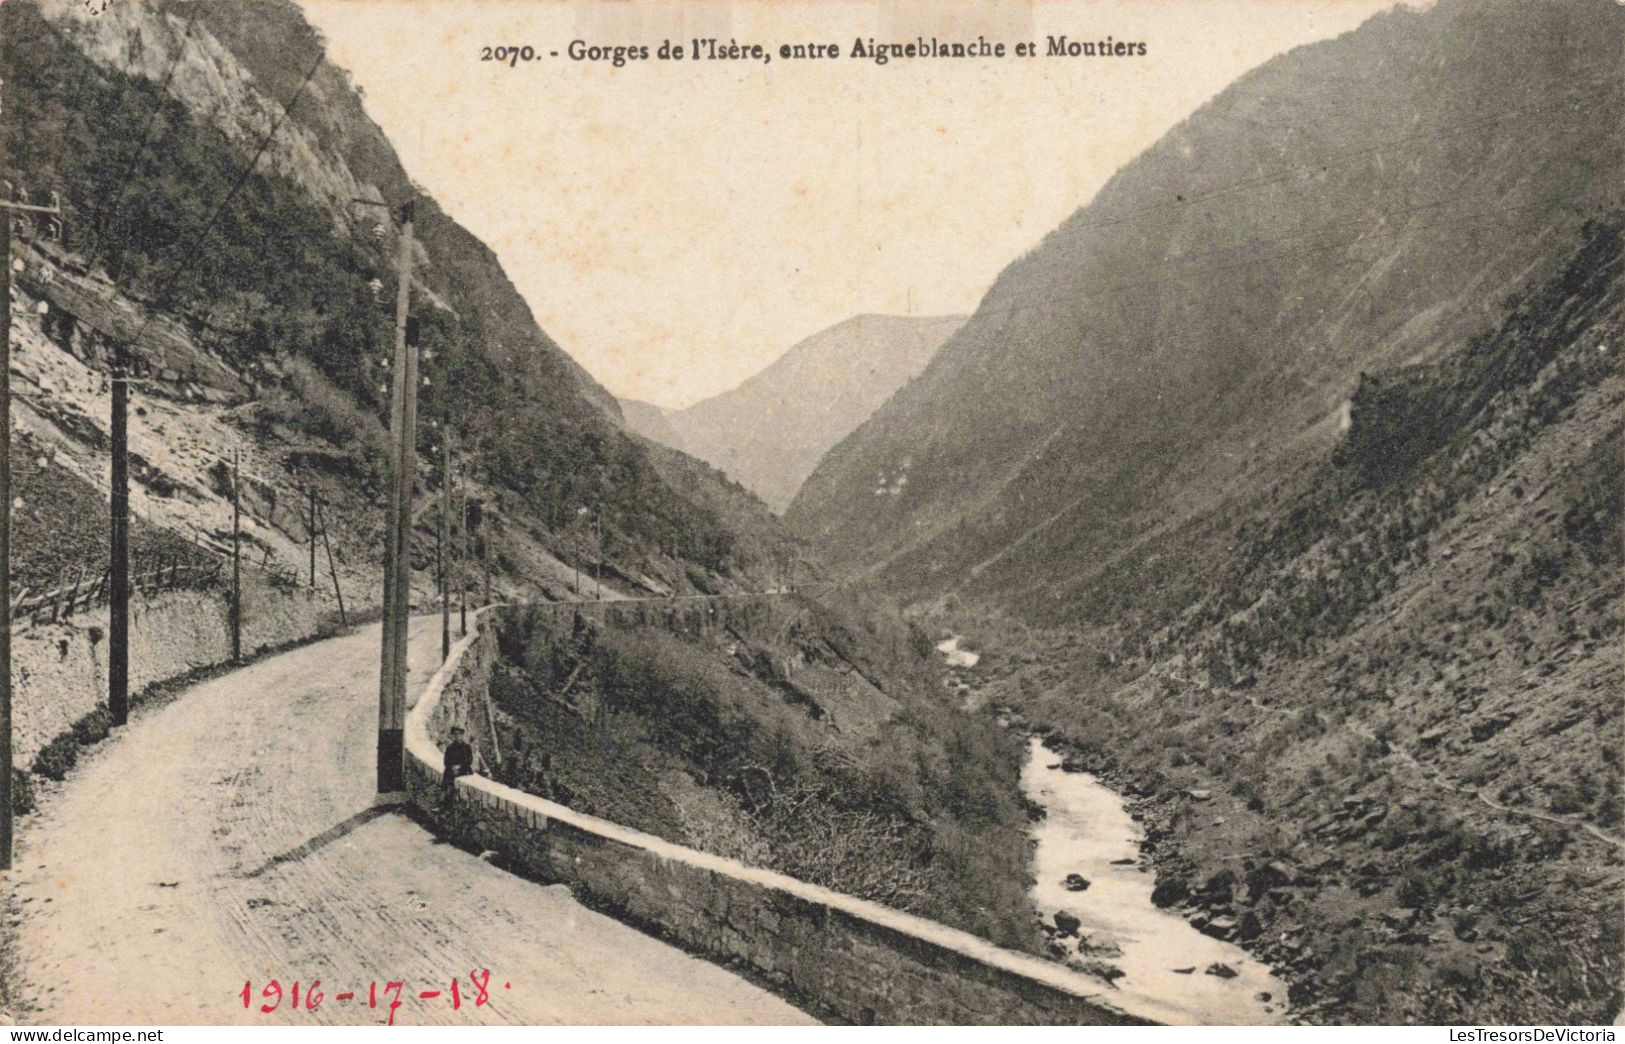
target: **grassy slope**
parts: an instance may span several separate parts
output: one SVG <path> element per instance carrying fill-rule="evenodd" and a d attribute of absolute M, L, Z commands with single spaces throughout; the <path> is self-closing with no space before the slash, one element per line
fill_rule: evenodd
<path fill-rule="evenodd" d="M 701 639 L 655 629 L 587 630 L 574 641 L 558 641 L 524 620 L 503 632 L 506 659 L 493 691 L 523 750 L 506 768 L 517 783 L 541 791 L 556 789 L 575 805 L 691 845 L 750 861 L 951 923 L 1008 946 L 1032 950 L 1036 945 L 1027 898 L 1025 811 L 1019 797 L 1020 742 L 982 716 L 963 715 L 944 696 L 939 668 L 923 635 L 877 621 L 874 607 L 850 599 L 820 604 L 798 599 L 793 617 Z"/>

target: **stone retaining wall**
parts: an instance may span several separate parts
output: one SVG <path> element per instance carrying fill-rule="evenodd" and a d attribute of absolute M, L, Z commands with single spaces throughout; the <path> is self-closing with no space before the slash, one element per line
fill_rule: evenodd
<path fill-rule="evenodd" d="M 488 726 L 488 681 L 498 653 L 494 629 L 475 625 L 421 694 L 406 723 L 408 787 L 413 801 L 455 838 L 495 852 L 537 879 L 568 884 L 584 900 L 687 948 L 751 971 L 818 1015 L 855 1023 L 914 1024 L 1136 1024 L 1158 1021 L 1158 1011 L 1131 1011 L 1099 982 L 1055 964 L 1000 948 L 967 933 L 778 874 L 682 846 L 588 815 L 475 775 L 459 779 L 451 809 L 443 809 L 440 779 L 444 730 L 457 723 L 476 737 Z"/>
<path fill-rule="evenodd" d="M 105 606 L 59 623 L 28 628 L 13 636 L 14 764 L 26 772 L 42 747 L 106 701 L 108 612 Z M 230 656 L 228 600 L 224 592 L 184 590 L 147 597 L 131 597 L 129 684 L 133 695 L 152 685 L 227 662 Z M 318 635 L 324 623 L 324 606 L 307 589 L 279 590 L 252 580 L 244 583 L 242 652 L 246 656 Z"/>

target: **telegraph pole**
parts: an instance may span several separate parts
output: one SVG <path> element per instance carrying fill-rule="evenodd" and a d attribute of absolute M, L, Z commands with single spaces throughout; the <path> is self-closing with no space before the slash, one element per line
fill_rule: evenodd
<path fill-rule="evenodd" d="M 10 350 L 11 214 L 0 210 L 0 262 L 6 267 L 0 275 L 0 871 L 11 870 L 13 845 L 12 802 L 13 743 L 11 675 L 10 508 L 12 498 L 10 468 Z"/>
<path fill-rule="evenodd" d="M 469 528 L 474 544 L 475 551 L 480 561 L 483 589 L 481 605 L 488 606 L 492 603 L 490 565 L 489 561 L 490 527 L 485 520 L 485 501 L 480 499 L 465 507 L 467 514 L 465 521 Z"/>
<path fill-rule="evenodd" d="M 42 215 L 47 238 L 60 238 L 62 205 L 53 191 L 49 206 L 31 205 L 22 198 L 14 199 L 10 182 L 0 182 L 0 262 L 5 268 L 0 274 L 0 871 L 11 870 L 13 857 L 13 808 L 12 779 L 14 768 L 11 667 L 11 625 L 10 534 L 12 494 L 10 462 L 10 370 L 11 278 L 14 264 L 11 255 L 11 225 L 13 213 L 22 212 Z"/>
<path fill-rule="evenodd" d="M 466 478 L 459 471 L 453 500 L 456 510 L 453 532 L 454 536 L 454 564 L 453 573 L 456 579 L 459 608 L 459 637 L 467 636 L 467 592 L 468 584 L 467 565 L 470 554 L 468 514 L 468 494 Z"/>
<path fill-rule="evenodd" d="M 440 597 L 442 614 L 442 661 L 449 657 L 450 647 L 450 579 L 447 560 L 450 552 L 451 471 L 450 454 L 451 430 L 448 424 L 443 430 L 441 443 L 442 455 L 442 478 L 440 524 L 437 546 L 440 570 Z"/>
<path fill-rule="evenodd" d="M 416 346 L 408 336 L 413 238 L 413 205 L 409 202 L 402 207 L 399 246 L 391 431 L 394 441 L 391 501 L 385 544 L 385 608 L 381 660 L 378 739 L 377 792 L 391 799 L 404 791 L 404 741 L 406 638 L 410 605 L 410 555 L 411 505 L 416 470 L 415 435 L 416 409 Z"/>
<path fill-rule="evenodd" d="M 396 625 L 393 637 L 396 645 L 393 713 L 395 754 L 392 763 L 396 785 L 392 792 L 404 791 L 404 727 L 408 662 L 409 617 L 412 606 L 411 565 L 411 536 L 413 528 L 413 500 L 417 471 L 416 430 L 417 412 L 418 350 L 417 322 L 409 320 L 403 385 L 406 389 L 401 448 L 402 464 L 397 528 L 399 545 L 396 562 L 397 580 Z"/>
<path fill-rule="evenodd" d="M 124 340 L 116 339 L 113 346 L 113 372 L 111 384 L 111 460 L 109 600 L 108 697 L 109 716 L 114 727 L 128 723 L 129 559 L 128 532 L 129 519 L 128 432 L 129 358 Z"/>
<path fill-rule="evenodd" d="M 308 491 L 309 540 L 309 585 L 313 590 L 316 586 L 317 512 L 317 495 L 314 486 L 309 486 Z"/>
<path fill-rule="evenodd" d="M 488 554 L 488 529 L 484 522 L 485 506 L 484 501 L 479 499 L 469 501 L 465 490 L 464 515 L 464 523 L 468 541 L 472 541 L 473 553 L 479 558 L 483 576 L 483 605 L 491 605 L 491 596 Z"/>
<path fill-rule="evenodd" d="M 337 602 L 341 626 L 348 627 L 347 618 L 342 592 L 325 520 L 325 512 L 318 507 L 318 516 L 321 535 Z"/>
<path fill-rule="evenodd" d="M 580 559 L 585 555 L 585 549 L 583 548 L 573 555 L 574 561 L 574 592 L 578 601 L 582 598 Z M 578 520 L 588 511 L 587 507 L 580 507 L 576 514 Z M 579 531 L 573 529 L 571 543 L 576 544 L 575 533 Z M 584 543 L 584 533 L 580 542 Z"/>
<path fill-rule="evenodd" d="M 468 555 L 467 495 L 466 486 L 459 491 L 457 502 L 459 506 L 457 536 L 456 570 L 459 598 L 459 636 L 467 636 L 467 587 L 466 564 Z"/>
<path fill-rule="evenodd" d="M 241 600 L 240 538 L 241 534 L 240 465 L 240 450 L 234 448 L 232 462 L 232 581 L 230 607 L 231 653 L 233 663 L 241 660 L 241 625 L 242 621 Z"/>
<path fill-rule="evenodd" d="M 10 460 L 10 303 L 11 277 L 14 265 L 11 255 L 11 226 L 13 213 L 41 214 L 46 238 L 61 238 L 61 209 L 59 197 L 52 191 L 49 205 L 28 204 L 25 192 L 14 195 L 9 181 L 0 184 L 0 260 L 6 267 L 0 275 L 0 870 L 9 870 L 13 864 L 12 779 L 14 768 L 11 669 L 10 527 L 12 498 Z"/>

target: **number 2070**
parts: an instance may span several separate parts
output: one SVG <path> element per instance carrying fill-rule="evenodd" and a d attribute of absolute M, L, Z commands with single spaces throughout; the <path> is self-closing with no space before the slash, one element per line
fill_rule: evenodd
<path fill-rule="evenodd" d="M 516 66 L 520 61 L 529 62 L 535 60 L 536 54 L 531 46 L 485 46 L 480 49 L 481 55 L 480 61 L 506 62 L 511 67 Z"/>

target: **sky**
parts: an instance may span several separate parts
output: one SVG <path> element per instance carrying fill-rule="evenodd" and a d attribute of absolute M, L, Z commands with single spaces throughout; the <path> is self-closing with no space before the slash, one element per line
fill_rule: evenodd
<path fill-rule="evenodd" d="M 413 179 L 495 251 L 545 331 L 615 395 L 677 408 L 736 386 L 804 338 L 858 313 L 935 315 L 971 312 L 1000 270 L 1092 197 L 1111 174 L 1242 73 L 1286 49 L 1348 32 L 1391 0 L 402 0 L 299 0 L 328 42 L 330 60 L 349 70 Z M 875 62 L 848 56 L 856 39 L 907 42 L 915 38 L 1037 44 L 1037 57 Z M 659 45 L 701 37 L 763 44 L 771 60 L 659 61 Z M 1145 57 L 1047 57 L 1046 37 L 1144 42 Z M 591 46 L 648 46 L 649 61 L 571 61 L 572 40 Z M 779 46 L 836 42 L 840 59 L 781 60 Z M 482 59 L 482 47 L 531 46 L 536 58 L 511 64 Z"/>

